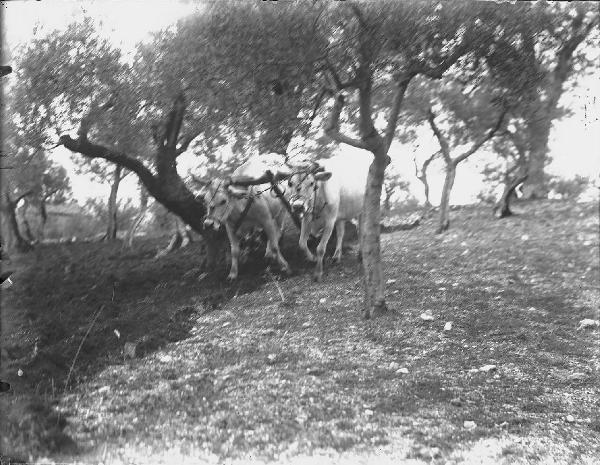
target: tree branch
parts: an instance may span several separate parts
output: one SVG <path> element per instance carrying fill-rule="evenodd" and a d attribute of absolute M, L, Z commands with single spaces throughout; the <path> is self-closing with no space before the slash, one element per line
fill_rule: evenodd
<path fill-rule="evenodd" d="M 80 140 L 87 140 L 88 135 L 89 131 L 94 123 L 96 118 L 100 112 L 104 111 L 110 108 L 115 104 L 112 98 L 110 98 L 104 103 L 98 106 L 96 102 L 92 102 L 90 109 L 81 119 L 79 128 L 77 133 Z"/>
<path fill-rule="evenodd" d="M 409 74 L 404 76 L 398 81 L 398 85 L 390 113 L 385 131 L 384 140 L 386 154 L 391 144 L 395 134 L 400 110 L 405 93 L 411 80 L 414 76 L 414 74 Z"/>
<path fill-rule="evenodd" d="M 500 127 L 502 123 L 507 112 L 507 109 L 503 109 L 496 123 L 481 140 L 477 142 L 467 151 L 460 155 L 454 159 L 454 163 L 457 164 L 461 162 L 470 156 L 474 153 L 484 144 L 493 137 Z"/>
<path fill-rule="evenodd" d="M 416 74 L 422 74 L 434 79 L 441 79 L 446 71 L 470 48 L 467 39 L 467 35 L 465 34 L 460 44 L 458 44 L 454 50 L 436 66 L 432 66 L 428 67 L 424 64 L 411 66 L 412 70 Z"/>
<path fill-rule="evenodd" d="M 441 132 L 434 121 L 435 115 L 430 107 L 427 112 L 427 118 L 431 128 L 439 142 L 442 154 L 446 163 L 450 165 L 453 161 L 450 155 L 450 151 L 449 144 L 447 140 Z"/>
<path fill-rule="evenodd" d="M 329 60 L 327 60 L 325 68 L 329 73 L 333 81 L 336 91 L 340 91 L 344 89 L 355 87 L 358 85 L 358 81 L 356 78 L 345 82 L 342 81 L 334 66 L 333 66 Z"/>
<path fill-rule="evenodd" d="M 339 119 L 344 103 L 344 97 L 342 94 L 338 94 L 335 98 L 334 104 L 331 110 L 328 120 L 324 129 L 325 134 L 338 143 L 344 143 L 357 148 L 369 150 L 367 144 L 361 140 L 352 138 L 343 134 L 339 130 Z"/>
<path fill-rule="evenodd" d="M 154 189 L 156 181 L 152 173 L 142 162 L 123 153 L 100 145 L 89 142 L 88 140 L 74 139 L 67 135 L 62 135 L 59 140 L 58 145 L 62 145 L 66 148 L 74 152 L 79 153 L 88 158 L 100 158 L 122 166 L 136 173 L 140 179 L 149 190 Z"/>
<path fill-rule="evenodd" d="M 198 130 L 199 131 L 194 131 L 194 132 L 183 137 L 178 148 L 176 150 L 176 156 L 178 156 L 184 153 L 188 148 L 190 144 L 202 131 Z"/>
<path fill-rule="evenodd" d="M 170 112 L 166 124 L 165 139 L 165 146 L 176 150 L 176 146 L 184 115 L 186 108 L 185 98 L 183 93 L 179 93 L 174 101 L 172 110 Z"/>

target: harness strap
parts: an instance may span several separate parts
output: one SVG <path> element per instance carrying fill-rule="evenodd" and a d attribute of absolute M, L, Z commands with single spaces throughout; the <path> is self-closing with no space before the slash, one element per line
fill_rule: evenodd
<path fill-rule="evenodd" d="M 241 225 L 248 213 L 248 212 L 252 205 L 254 201 L 255 200 L 253 195 L 250 195 L 247 202 L 241 215 L 236 222 L 234 226 L 234 234 L 235 234 Z"/>
<path fill-rule="evenodd" d="M 293 221 L 297 228 L 300 229 L 301 225 L 300 219 L 298 217 L 293 211 L 288 201 L 284 196 L 281 190 L 278 185 L 271 180 L 272 190 L 280 200 L 292 218 Z"/>

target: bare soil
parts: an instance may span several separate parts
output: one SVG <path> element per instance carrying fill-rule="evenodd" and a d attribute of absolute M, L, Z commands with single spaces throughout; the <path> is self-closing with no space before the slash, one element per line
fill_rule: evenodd
<path fill-rule="evenodd" d="M 151 260 L 160 242 L 148 240 L 123 253 L 120 244 L 74 244 L 40 247 L 30 254 L 14 258 L 15 286 L 2 294 L 2 379 L 13 384 L 13 391 L 0 395 L 3 423 L 0 444 L 4 458 L 92 463 L 196 463 L 200 461 L 237 461 L 352 463 L 600 463 L 600 345 L 598 329 L 577 330 L 580 319 L 599 319 L 600 288 L 598 205 L 548 201 L 515 205 L 517 216 L 496 221 L 488 208 L 468 207 L 453 211 L 450 232 L 435 236 L 436 217 L 424 220 L 417 228 L 382 235 L 390 314 L 368 322 L 361 318 L 362 287 L 356 253 L 348 250 L 340 265 L 327 265 L 323 284 L 312 283 L 309 264 L 291 260 L 298 273 L 286 279 L 267 269 L 258 256 L 249 257 L 236 283 L 225 284 L 226 268 L 217 270 L 200 280 L 197 244 L 158 260 Z"/>

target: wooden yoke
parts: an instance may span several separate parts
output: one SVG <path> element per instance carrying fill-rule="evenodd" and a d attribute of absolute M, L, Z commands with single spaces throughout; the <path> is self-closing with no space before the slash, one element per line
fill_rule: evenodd
<path fill-rule="evenodd" d="M 299 230 L 301 227 L 301 222 L 298 216 L 293 211 L 288 201 L 279 187 L 274 175 L 269 169 L 260 177 L 256 178 L 249 176 L 237 176 L 229 181 L 231 185 L 246 187 L 268 183 L 271 183 L 271 188 L 275 194 L 283 204 L 290 215 L 294 223 Z"/>

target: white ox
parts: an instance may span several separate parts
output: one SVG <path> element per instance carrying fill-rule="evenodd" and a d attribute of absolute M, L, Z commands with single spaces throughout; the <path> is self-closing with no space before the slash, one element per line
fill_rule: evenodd
<path fill-rule="evenodd" d="M 279 244 L 285 219 L 287 213 L 284 206 L 280 200 L 270 192 L 268 184 L 244 187 L 238 187 L 230 184 L 231 180 L 220 181 L 212 180 L 204 193 L 204 197 L 207 213 L 204 223 L 205 228 L 213 227 L 217 231 L 223 223 L 226 229 L 231 249 L 231 268 L 227 280 L 236 280 L 238 273 L 238 262 L 240 250 L 240 236 L 256 228 L 262 229 L 267 237 L 266 258 L 276 260 L 286 274 L 290 274 L 290 267 L 280 251 Z M 237 168 L 232 175 L 233 180 L 257 179 L 264 176 L 266 172 L 274 172 L 281 169 L 283 161 L 281 156 L 276 154 L 267 154 L 252 158 Z"/>
<path fill-rule="evenodd" d="M 333 260 L 339 263 L 342 253 L 342 247 L 346 221 L 356 219 L 359 223 L 359 236 L 361 231 L 360 218 L 369 166 L 371 161 L 368 156 L 361 154 L 341 154 L 320 161 L 312 168 L 307 168 L 288 174 L 290 191 L 289 196 L 292 209 L 302 218 L 299 245 L 309 260 L 316 261 L 314 280 L 321 281 L 323 273 L 323 259 L 327 244 L 335 226 L 337 239 Z M 310 234 L 317 235 L 322 229 L 322 237 L 316 249 L 316 258 L 306 245 Z"/>

